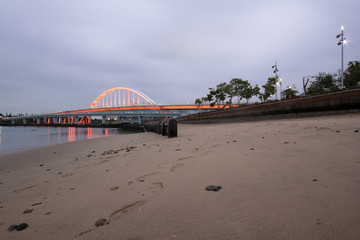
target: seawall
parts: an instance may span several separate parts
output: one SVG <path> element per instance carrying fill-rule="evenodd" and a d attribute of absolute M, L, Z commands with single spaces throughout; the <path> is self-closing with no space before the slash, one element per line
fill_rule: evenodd
<path fill-rule="evenodd" d="M 360 89 L 351 90 L 317 96 L 298 98 L 299 99 L 284 100 L 268 103 L 256 104 L 251 106 L 218 110 L 210 112 L 205 112 L 192 115 L 183 116 L 176 119 L 181 123 L 203 123 L 237 121 L 248 121 L 272 119 L 285 118 L 309 117 L 314 116 L 335 114 L 354 113 L 360 113 Z"/>

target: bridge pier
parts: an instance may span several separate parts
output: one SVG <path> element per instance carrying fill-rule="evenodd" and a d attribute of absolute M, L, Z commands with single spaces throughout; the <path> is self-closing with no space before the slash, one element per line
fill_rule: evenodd
<path fill-rule="evenodd" d="M 79 118 L 80 117 L 76 116 L 74 118 L 74 122 L 77 126 L 78 124 L 78 122 Z"/>
<path fill-rule="evenodd" d="M 141 124 L 142 120 L 141 116 L 139 116 L 138 119 L 138 124 Z"/>
<path fill-rule="evenodd" d="M 102 124 L 104 125 L 106 122 L 106 116 L 102 116 Z"/>
<path fill-rule="evenodd" d="M 40 118 L 36 118 L 37 125 L 41 125 L 40 124 L 41 119 Z"/>
<path fill-rule="evenodd" d="M 23 119 L 23 125 L 26 125 L 26 119 Z"/>
<path fill-rule="evenodd" d="M 11 120 L 11 124 L 14 125 L 15 124 L 15 120 Z"/>

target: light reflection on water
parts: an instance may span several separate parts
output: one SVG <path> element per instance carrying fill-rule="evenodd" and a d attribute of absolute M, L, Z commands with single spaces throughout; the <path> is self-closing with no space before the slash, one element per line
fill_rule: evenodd
<path fill-rule="evenodd" d="M 64 127 L 32 127 L 28 126 L 24 127 L 14 127 L 0 126 L 0 155 L 22 150 L 31 149 L 40 147 L 81 140 L 103 137 L 116 135 L 121 134 L 126 134 L 129 132 L 124 132 L 124 130 L 113 128 L 108 129 L 102 128 L 86 128 Z"/>

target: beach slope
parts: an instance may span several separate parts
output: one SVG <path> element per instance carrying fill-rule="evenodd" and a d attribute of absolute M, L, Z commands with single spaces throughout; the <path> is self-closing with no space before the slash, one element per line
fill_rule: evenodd
<path fill-rule="evenodd" d="M 0 239 L 48 240 L 55 239 L 123 239 L 127 240 L 176 239 L 272 239 L 348 239 L 360 239 L 360 114 L 312 118 L 235 123 L 193 125 L 179 124 L 177 138 L 168 138 L 152 133 L 124 135 L 75 142 L 22 152 L 0 157 Z M 9 225 L 27 223 L 28 227 L 21 231 L 8 231 Z M 205 191 L 208 185 L 221 186 L 220 191 Z M 94 226 L 99 219 L 103 219 L 103 226 Z"/>

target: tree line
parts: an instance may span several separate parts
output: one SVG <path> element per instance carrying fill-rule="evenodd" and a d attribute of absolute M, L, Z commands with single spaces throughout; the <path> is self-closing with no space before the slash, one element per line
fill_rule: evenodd
<path fill-rule="evenodd" d="M 265 102 L 276 93 L 279 82 L 278 76 L 274 77 L 269 77 L 266 83 L 261 86 L 262 90 L 257 83 L 254 87 L 246 80 L 239 78 L 233 78 L 229 83 L 223 82 L 212 88 L 209 88 L 209 92 L 206 96 L 195 100 L 195 104 L 199 105 L 207 103 L 211 106 L 220 105 L 224 107 L 228 106 L 230 107 L 234 104 L 240 104 L 244 98 L 248 104 L 251 97 L 257 97 L 261 102 Z M 307 76 L 303 77 L 303 95 L 307 96 L 311 96 L 340 91 L 342 90 L 340 86 L 341 82 L 341 73 L 334 74 L 321 72 L 314 76 Z M 344 85 L 344 89 L 354 89 L 360 86 L 360 61 L 350 61 L 343 77 Z M 287 88 L 280 93 L 281 99 L 289 99 L 297 97 L 298 92 L 295 86 Z"/>

